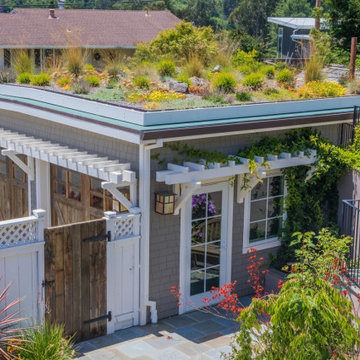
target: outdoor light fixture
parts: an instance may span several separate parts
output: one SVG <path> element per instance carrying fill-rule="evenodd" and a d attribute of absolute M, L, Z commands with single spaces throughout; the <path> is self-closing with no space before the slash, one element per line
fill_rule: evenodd
<path fill-rule="evenodd" d="M 155 193 L 155 212 L 159 214 L 165 215 L 169 215 L 174 214 L 175 206 L 175 198 L 176 194 L 172 192 L 158 192 L 160 193 Z"/>

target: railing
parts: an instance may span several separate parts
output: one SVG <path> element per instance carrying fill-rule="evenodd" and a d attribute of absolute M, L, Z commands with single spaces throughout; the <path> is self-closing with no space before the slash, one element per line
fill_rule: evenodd
<path fill-rule="evenodd" d="M 0 249 L 3 249 L 41 242 L 44 240 L 44 230 L 45 210 L 33 210 L 33 216 L 2 221 L 0 223 Z"/>
<path fill-rule="evenodd" d="M 339 143 L 343 145 L 348 146 L 352 144 L 354 140 L 355 132 L 355 127 L 359 126 L 360 124 L 360 107 L 358 106 L 354 106 L 353 120 L 352 124 L 345 123 L 341 124 L 341 128 L 339 134 Z"/>
<path fill-rule="evenodd" d="M 115 212 L 109 211 L 104 213 L 107 224 L 107 230 L 111 232 L 111 241 L 125 239 L 139 236 L 140 230 L 140 214 L 118 214 Z"/>
<path fill-rule="evenodd" d="M 350 278 L 354 280 L 359 287 L 360 285 L 360 199 L 358 200 L 343 200 L 342 227 L 342 233 L 349 236 L 353 236 L 353 242 L 351 246 L 349 257 L 349 263 L 348 265 Z"/>

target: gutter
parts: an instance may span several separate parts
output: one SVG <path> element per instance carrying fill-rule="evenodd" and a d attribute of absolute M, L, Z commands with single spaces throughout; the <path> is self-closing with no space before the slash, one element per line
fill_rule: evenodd
<path fill-rule="evenodd" d="M 147 321 L 147 310 L 149 306 L 150 308 L 151 322 L 156 324 L 158 319 L 156 306 L 156 302 L 149 299 L 149 294 L 150 252 L 150 197 L 151 183 L 150 185 L 151 171 L 151 150 L 162 147 L 164 142 L 160 139 L 153 143 L 148 145 L 140 144 L 139 155 L 139 206 L 142 214 L 141 223 L 140 256 L 140 325 L 146 325 Z"/>

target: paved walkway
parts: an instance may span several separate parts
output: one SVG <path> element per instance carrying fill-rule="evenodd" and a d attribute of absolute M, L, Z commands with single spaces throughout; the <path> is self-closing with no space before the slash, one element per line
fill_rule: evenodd
<path fill-rule="evenodd" d="M 115 332 L 114 334 L 93 339 L 78 344 L 79 360 L 118 360 L 116 359 L 127 360 L 133 359 L 140 360 L 207 360 L 222 359 L 221 353 L 227 354 L 230 350 L 230 344 L 232 336 L 238 329 L 238 325 L 236 322 L 199 311 L 195 311 L 184 315 L 169 318 L 162 320 L 157 324 L 148 325 L 143 327 L 135 327 Z M 242 298 L 242 302 L 246 305 L 252 300 Z"/>

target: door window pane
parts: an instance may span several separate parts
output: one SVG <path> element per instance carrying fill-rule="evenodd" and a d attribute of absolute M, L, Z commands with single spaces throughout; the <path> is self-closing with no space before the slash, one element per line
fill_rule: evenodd
<path fill-rule="evenodd" d="M 259 199 L 266 197 L 267 191 L 267 179 L 262 180 L 264 181 L 258 183 L 254 188 L 251 193 L 251 198 L 252 200 Z"/>
<path fill-rule="evenodd" d="M 204 287 L 205 273 L 203 270 L 199 270 L 201 271 L 198 271 L 191 273 L 190 288 L 190 293 L 191 297 L 193 295 L 199 294 L 204 292 Z"/>
<path fill-rule="evenodd" d="M 220 192 L 215 192 L 208 194 L 208 200 L 207 209 L 208 217 L 221 215 L 222 196 L 222 192 L 218 191 Z"/>
<path fill-rule="evenodd" d="M 220 264 L 220 242 L 215 242 L 217 243 L 208 244 L 207 246 L 206 263 L 206 267 L 210 267 L 215 266 Z"/>
<path fill-rule="evenodd" d="M 205 266 L 205 245 L 201 245 L 203 246 L 197 246 L 192 248 L 191 251 L 191 270 L 195 270 L 204 268 Z"/>
<path fill-rule="evenodd" d="M 204 291 L 209 291 L 213 288 L 211 287 L 219 287 L 220 279 L 220 267 L 215 267 L 217 268 L 208 269 L 206 275 L 206 290 Z"/>
<path fill-rule="evenodd" d="M 207 194 L 199 194 L 197 195 L 193 195 L 192 198 L 192 218 L 193 220 L 203 218 L 205 217 L 206 213 Z"/>
<path fill-rule="evenodd" d="M 206 241 L 206 220 L 202 220 L 200 221 L 196 221 L 192 222 L 192 244 L 194 245 L 200 243 L 202 243 Z"/>

